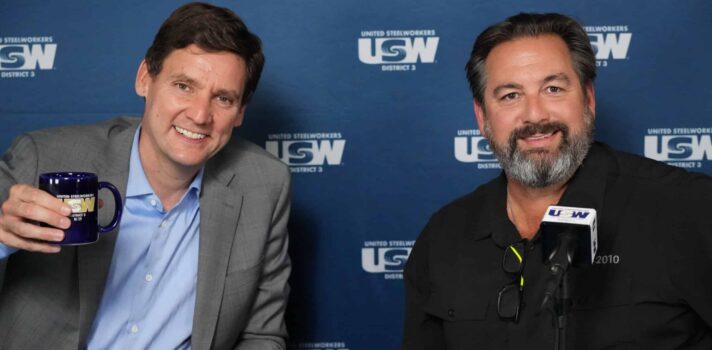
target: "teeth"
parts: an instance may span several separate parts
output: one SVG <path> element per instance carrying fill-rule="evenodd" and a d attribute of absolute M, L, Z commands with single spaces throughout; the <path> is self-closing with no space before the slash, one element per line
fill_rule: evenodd
<path fill-rule="evenodd" d="M 181 128 L 177 126 L 174 126 L 174 129 L 179 133 L 191 139 L 202 139 L 206 137 L 206 135 L 192 132 L 188 130 Z"/>
<path fill-rule="evenodd" d="M 552 133 L 548 133 L 550 134 L 539 134 L 528 137 L 525 139 L 532 140 L 537 140 L 546 138 L 554 134 Z"/>

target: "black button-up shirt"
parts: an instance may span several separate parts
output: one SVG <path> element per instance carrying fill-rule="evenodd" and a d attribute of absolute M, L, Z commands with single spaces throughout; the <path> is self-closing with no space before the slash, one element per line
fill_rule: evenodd
<path fill-rule="evenodd" d="M 573 303 L 566 330 L 567 349 L 712 349 L 712 179 L 704 175 L 691 173 L 637 156 L 614 151 L 597 142 L 569 184 L 558 205 L 595 208 L 598 214 L 598 251 L 595 263 L 591 266 L 568 269 Z M 518 323 L 499 319 L 496 297 L 503 286 L 513 283 L 519 278 L 502 270 L 502 259 L 506 246 L 522 240 L 506 213 L 506 178 L 502 175 L 473 192 L 444 207 L 433 216 L 415 244 L 405 269 L 406 309 L 403 349 L 554 349 L 555 329 L 551 313 L 539 310 L 548 275 L 538 234 L 529 242 L 525 242 L 523 303 Z"/>

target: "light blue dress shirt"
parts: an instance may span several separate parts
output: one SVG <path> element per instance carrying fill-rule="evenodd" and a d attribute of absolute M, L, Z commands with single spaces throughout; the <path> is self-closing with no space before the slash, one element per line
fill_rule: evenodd
<path fill-rule="evenodd" d="M 161 203 L 147 181 L 138 152 L 138 129 L 131 148 L 129 172 L 124 210 L 103 296 L 87 342 L 88 349 L 190 349 L 196 289 L 199 239 L 199 196 L 204 171 L 201 169 L 177 205 L 166 213 Z M 0 260 L 17 250 L 0 244 Z"/>
<path fill-rule="evenodd" d="M 143 170 L 138 151 L 139 127 L 134 137 L 131 153 L 125 204 L 119 232 L 102 300 L 95 318 L 87 343 L 89 349 L 190 349 L 197 280 L 199 236 L 199 198 L 204 169 L 201 169 L 177 205 L 166 213 L 161 202 L 150 186 Z"/>
<path fill-rule="evenodd" d="M 17 251 L 17 250 L 18 249 L 9 247 L 1 243 L 0 244 L 0 260 L 1 260 L 7 257 L 13 253 Z"/>

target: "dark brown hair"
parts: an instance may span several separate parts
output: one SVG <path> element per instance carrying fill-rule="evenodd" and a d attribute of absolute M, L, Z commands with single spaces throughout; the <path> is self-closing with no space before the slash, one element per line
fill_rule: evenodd
<path fill-rule="evenodd" d="M 247 68 L 247 76 L 244 93 L 242 97 L 242 103 L 246 104 L 251 98 L 257 86 L 265 60 L 261 46 L 261 41 L 257 36 L 250 32 L 240 18 L 230 9 L 218 7 L 207 3 L 190 3 L 180 7 L 173 12 L 161 26 L 145 56 L 149 74 L 153 76 L 159 75 L 164 60 L 173 51 L 195 44 L 205 51 L 212 52 L 226 51 L 236 54 L 245 61 Z"/>
<path fill-rule="evenodd" d="M 542 35 L 555 35 L 560 37 L 566 44 L 569 50 L 574 68 L 580 81 L 582 88 L 593 82 L 596 76 L 596 66 L 595 57 L 587 34 L 578 22 L 567 16 L 555 13 L 540 14 L 520 13 L 485 29 L 477 38 L 473 47 L 470 58 L 466 65 L 467 78 L 475 101 L 484 106 L 484 93 L 486 81 L 485 63 L 488 55 L 499 44 L 522 37 L 534 37 Z"/>

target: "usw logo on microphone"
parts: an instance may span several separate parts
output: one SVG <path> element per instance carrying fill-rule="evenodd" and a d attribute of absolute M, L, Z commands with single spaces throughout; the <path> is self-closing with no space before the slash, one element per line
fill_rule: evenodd
<path fill-rule="evenodd" d="M 429 30 L 378 30 L 362 31 L 361 36 L 358 40 L 358 57 L 362 63 L 370 65 L 381 65 L 381 71 L 415 71 L 418 63 L 434 63 L 439 42 L 439 38 L 433 29 Z"/>
<path fill-rule="evenodd" d="M 656 160 L 665 162 L 671 165 L 686 168 L 697 169 L 703 167 L 703 162 L 707 163 L 712 160 L 712 128 L 652 128 L 648 129 L 648 135 L 644 136 L 644 155 L 649 158 Z"/>
<path fill-rule="evenodd" d="M 555 217 L 571 218 L 576 219 L 576 218 L 585 219 L 590 215 L 590 212 L 583 210 L 565 209 L 557 208 L 549 209 L 548 215 Z"/>
<path fill-rule="evenodd" d="M 584 29 L 588 32 L 589 39 L 597 61 L 597 66 L 602 67 L 607 67 L 610 59 L 617 60 L 624 60 L 628 58 L 628 52 L 633 35 L 629 30 L 627 25 L 616 25 L 614 26 L 606 25 L 604 26 L 585 26 Z"/>
<path fill-rule="evenodd" d="M 592 208 L 585 208 L 562 206 L 549 206 L 543 218 L 542 222 L 549 222 L 566 223 L 580 225 L 590 225 L 596 221 L 596 210 Z"/>
<path fill-rule="evenodd" d="M 402 273 L 412 248 L 414 241 L 366 241 L 361 251 L 361 257 L 362 269 L 368 273 L 377 274 L 383 274 L 384 279 L 403 279 Z"/>
<path fill-rule="evenodd" d="M 337 166 L 342 165 L 342 159 L 346 143 L 346 141 L 339 132 L 331 132 L 327 133 L 308 133 L 274 134 L 268 135 L 268 140 L 265 144 L 265 149 L 290 167 L 291 172 L 296 173 L 322 173 L 324 170 L 324 166 Z"/>
<path fill-rule="evenodd" d="M 35 77 L 37 70 L 52 70 L 54 67 L 54 63 L 57 50 L 57 44 L 52 42 L 53 37 L 3 37 L 0 41 L 0 77 L 5 78 L 30 78 Z"/>

